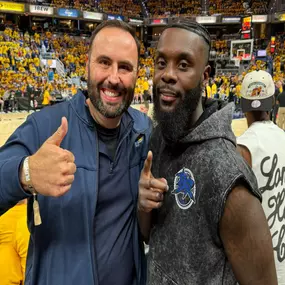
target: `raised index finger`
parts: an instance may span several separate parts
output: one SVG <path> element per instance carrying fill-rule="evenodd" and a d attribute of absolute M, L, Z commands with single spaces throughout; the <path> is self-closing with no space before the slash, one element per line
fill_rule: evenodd
<path fill-rule="evenodd" d="M 151 151 L 149 151 L 147 157 L 145 161 L 143 170 L 142 170 L 145 175 L 149 178 L 151 177 L 151 171 L 152 163 L 153 155 Z"/>

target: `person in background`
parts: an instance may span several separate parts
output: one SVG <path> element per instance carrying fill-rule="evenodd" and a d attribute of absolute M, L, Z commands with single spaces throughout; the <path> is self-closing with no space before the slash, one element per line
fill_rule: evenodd
<path fill-rule="evenodd" d="M 262 204 L 270 229 L 272 238 L 277 276 L 279 285 L 285 285 L 285 269 L 284 244 L 285 216 L 279 213 L 284 213 L 285 205 L 285 182 L 280 176 L 283 170 L 284 174 L 285 158 L 285 153 L 284 149 L 285 143 L 285 133 L 270 120 L 270 114 L 274 101 L 274 83 L 270 74 L 264 71 L 259 70 L 247 74 L 243 80 L 241 92 L 241 106 L 247 120 L 248 128 L 246 132 L 241 136 L 237 138 L 238 150 L 253 170 L 257 178 L 258 188 L 262 195 Z"/>
<path fill-rule="evenodd" d="M 3 113 L 4 111 L 4 101 L 2 96 L 0 96 L 0 112 Z"/>
<path fill-rule="evenodd" d="M 219 97 L 216 83 L 213 79 L 212 82 L 210 83 L 212 83 L 211 88 L 212 90 L 211 89 L 212 98 L 214 98 L 218 99 Z"/>
<path fill-rule="evenodd" d="M 279 106 L 278 111 L 278 116 L 277 125 L 283 130 L 285 130 L 285 84 L 283 87 L 283 91 L 279 94 L 277 98 L 276 103 Z"/>
<path fill-rule="evenodd" d="M 276 122 L 279 106 L 277 99 L 280 93 L 282 93 L 283 89 L 282 86 L 282 82 L 279 80 L 278 80 L 275 85 L 274 99 L 275 99 L 271 113 L 271 119 L 276 125 Z"/>
<path fill-rule="evenodd" d="M 206 94 L 207 98 L 212 98 L 212 90 L 209 84 L 209 82 L 207 82 L 206 85 Z"/>
<path fill-rule="evenodd" d="M 49 92 L 48 88 L 46 88 L 43 94 L 43 99 L 42 103 L 43 107 L 50 105 L 51 96 Z"/>
<path fill-rule="evenodd" d="M 53 82 L 54 80 L 54 72 L 52 68 L 50 68 L 48 72 L 48 80 L 49 82 Z"/>
<path fill-rule="evenodd" d="M 23 200 L 0 217 L 0 275 L 1 285 L 16 285 L 24 284 L 25 276 L 26 260 L 28 248 L 29 238 L 30 236 L 27 225 L 27 201 Z"/>

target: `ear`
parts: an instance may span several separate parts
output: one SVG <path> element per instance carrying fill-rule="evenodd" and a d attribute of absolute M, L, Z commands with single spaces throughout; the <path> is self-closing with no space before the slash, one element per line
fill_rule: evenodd
<path fill-rule="evenodd" d="M 210 74 L 211 70 L 211 66 L 209 65 L 207 65 L 204 70 L 202 80 L 203 87 L 205 87 L 207 82 L 209 81 Z"/>

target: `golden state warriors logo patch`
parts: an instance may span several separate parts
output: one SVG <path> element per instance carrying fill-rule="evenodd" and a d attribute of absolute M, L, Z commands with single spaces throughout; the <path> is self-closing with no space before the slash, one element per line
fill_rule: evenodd
<path fill-rule="evenodd" d="M 185 168 L 183 168 L 177 173 L 176 173 L 174 181 L 174 189 L 171 193 L 175 195 L 176 202 L 179 207 L 184 210 L 188 209 L 189 208 L 194 204 L 196 203 L 195 196 L 196 198 L 196 186 L 194 177 L 192 173 L 189 169 Z"/>

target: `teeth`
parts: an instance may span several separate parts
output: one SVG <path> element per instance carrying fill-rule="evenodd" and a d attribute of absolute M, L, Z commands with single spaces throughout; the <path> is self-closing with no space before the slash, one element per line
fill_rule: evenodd
<path fill-rule="evenodd" d="M 118 93 L 116 93 L 109 91 L 105 90 L 104 92 L 107 96 L 114 97 L 118 96 Z"/>

